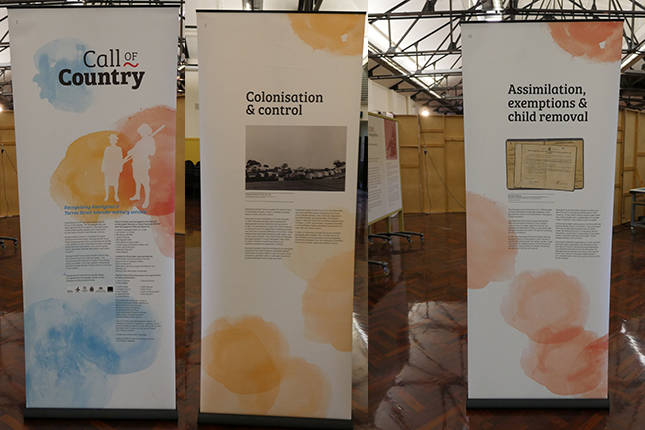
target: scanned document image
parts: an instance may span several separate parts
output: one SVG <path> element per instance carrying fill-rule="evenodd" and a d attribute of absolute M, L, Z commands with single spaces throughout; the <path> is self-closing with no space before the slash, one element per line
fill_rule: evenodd
<path fill-rule="evenodd" d="M 574 146 L 543 145 L 528 143 L 517 143 L 515 147 L 515 187 L 523 189 L 545 189 L 569 191 L 573 191 L 575 182 L 576 153 L 578 149 Z"/>
<path fill-rule="evenodd" d="M 531 145 L 546 145 L 572 147 L 576 149 L 574 189 L 580 189 L 584 188 L 584 145 L 582 139 L 510 139 L 506 141 L 507 189 L 536 188 L 532 186 L 521 186 L 519 182 L 516 182 L 516 144 Z M 561 188 L 546 188 L 551 189 L 563 189 Z"/>

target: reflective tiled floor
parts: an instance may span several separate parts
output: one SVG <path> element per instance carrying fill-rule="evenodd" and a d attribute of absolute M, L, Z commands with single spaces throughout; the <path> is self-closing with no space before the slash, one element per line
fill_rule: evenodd
<path fill-rule="evenodd" d="M 374 430 L 416 429 L 420 430 L 445 429 L 571 429 L 578 430 L 605 429 L 616 430 L 645 428 L 645 384 L 645 296 L 645 229 L 633 235 L 627 227 L 617 227 L 613 236 L 613 245 L 609 375 L 611 409 L 607 411 L 573 410 L 466 410 L 467 382 L 467 362 L 465 214 L 438 214 L 434 215 L 408 215 L 405 220 L 406 230 L 426 232 L 425 244 L 414 239 L 412 244 L 394 239 L 393 246 L 383 245 L 378 239 L 369 247 L 369 258 L 389 262 L 391 274 L 386 276 L 378 266 L 369 267 L 369 368 L 370 424 Z"/>

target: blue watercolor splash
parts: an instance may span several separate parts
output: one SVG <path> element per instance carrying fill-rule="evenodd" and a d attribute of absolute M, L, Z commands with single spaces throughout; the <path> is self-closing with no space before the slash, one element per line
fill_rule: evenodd
<path fill-rule="evenodd" d="M 99 367 L 109 374 L 124 374 L 137 372 L 147 368 L 154 362 L 158 354 L 160 346 L 161 328 L 154 330 L 156 340 L 140 340 L 132 342 L 116 342 L 112 344 L 119 358 L 118 364 L 108 363 Z M 87 319 L 99 324 L 99 326 L 114 339 L 116 329 L 115 308 L 116 304 L 114 300 L 104 301 L 94 299 L 89 301 L 82 307 Z M 141 309 L 142 316 L 138 322 L 140 324 L 149 321 L 156 321 L 156 317 L 151 307 L 147 304 L 142 304 Z M 138 303 L 134 298 L 119 298 L 123 302 L 130 302 L 131 306 Z M 134 333 L 138 334 L 150 332 L 146 329 L 135 329 Z"/>
<path fill-rule="evenodd" d="M 89 300 L 80 309 L 67 301 L 59 299 L 44 300 L 30 305 L 25 312 L 25 343 L 27 407 L 101 408 L 106 406 L 112 397 L 113 388 L 118 379 L 117 375 L 136 372 L 149 367 L 155 360 L 159 351 L 161 336 L 160 328 L 155 331 L 155 340 L 139 340 L 132 342 L 114 342 L 116 318 L 114 296 Z M 152 308 L 145 304 L 141 306 L 147 320 L 155 318 Z"/>
<path fill-rule="evenodd" d="M 68 112 L 83 112 L 92 104 L 92 92 L 85 86 L 64 86 L 59 83 L 59 72 L 64 69 L 71 69 L 72 73 L 79 72 L 87 72 L 91 70 L 83 63 L 83 54 L 90 47 L 78 39 L 70 38 L 60 38 L 46 44 L 39 49 L 34 56 L 34 63 L 38 71 L 33 80 L 41 88 L 40 95 L 41 99 L 47 99 L 56 109 Z M 71 74 L 66 75 L 71 79 Z"/>

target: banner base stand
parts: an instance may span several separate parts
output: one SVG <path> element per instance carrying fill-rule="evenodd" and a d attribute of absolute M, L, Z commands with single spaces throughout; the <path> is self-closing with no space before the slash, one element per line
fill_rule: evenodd
<path fill-rule="evenodd" d="M 467 398 L 466 405 L 466 409 L 610 409 L 610 403 L 609 398 L 605 399 L 573 399 L 569 398 L 563 399 L 473 399 Z"/>
<path fill-rule="evenodd" d="M 353 427 L 352 420 L 313 418 L 270 416 L 246 415 L 234 414 L 204 413 L 200 412 L 198 415 L 198 424 L 232 425 L 243 426 L 252 426 L 272 427 L 306 429 L 321 429 L 344 430 L 351 430 Z"/>
<path fill-rule="evenodd" d="M 77 409 L 67 408 L 24 408 L 24 419 L 63 419 L 122 420 L 161 420 L 178 421 L 178 413 L 177 409 L 170 410 L 164 409 L 87 409 L 81 408 Z"/>

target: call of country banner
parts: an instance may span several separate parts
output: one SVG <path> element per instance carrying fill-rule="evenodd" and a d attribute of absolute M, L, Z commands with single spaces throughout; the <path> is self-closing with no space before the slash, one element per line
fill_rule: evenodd
<path fill-rule="evenodd" d="M 351 428 L 352 332 L 354 242 L 361 66 L 365 15 L 361 13 L 274 13 L 198 12 L 200 123 L 202 178 L 202 279 L 201 422 L 220 422 L 223 415 L 302 418 L 326 419 Z"/>
<path fill-rule="evenodd" d="M 575 405 L 582 407 L 607 407 L 610 264 L 614 183 L 614 166 L 622 35 L 622 21 L 589 21 L 486 24 L 463 25 L 465 138 L 467 211 L 469 406 L 480 407 Z"/>
<path fill-rule="evenodd" d="M 26 412 L 47 409 L 153 410 L 168 411 L 176 410 L 174 319 L 174 188 L 177 8 L 127 8 L 16 8 L 9 11 L 19 179 L 25 320 Z"/>

